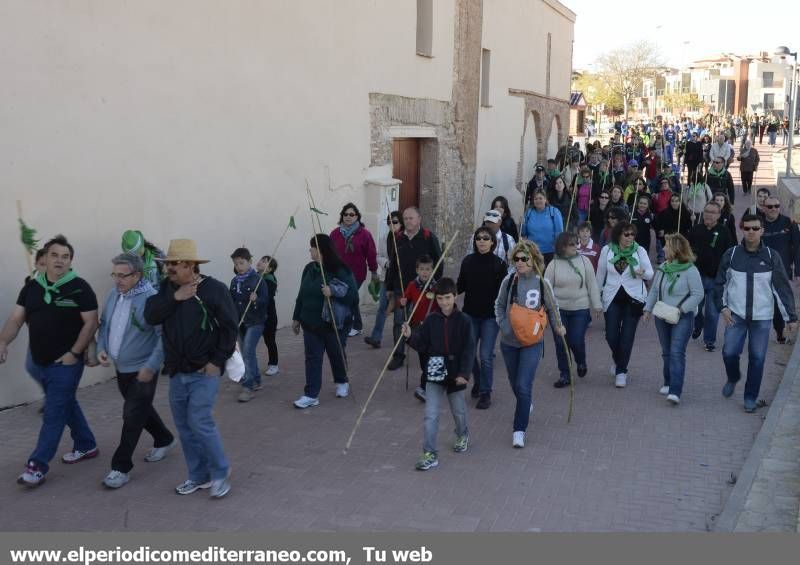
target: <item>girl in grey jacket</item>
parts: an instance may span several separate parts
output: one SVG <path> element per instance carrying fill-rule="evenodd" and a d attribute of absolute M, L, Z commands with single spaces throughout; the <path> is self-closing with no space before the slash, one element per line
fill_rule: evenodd
<path fill-rule="evenodd" d="M 680 316 L 676 325 L 659 318 L 655 318 L 655 324 L 662 350 L 663 366 L 663 384 L 659 393 L 667 395 L 667 400 L 674 405 L 679 404 L 683 386 L 686 362 L 686 350 L 694 324 L 694 319 L 697 307 L 704 296 L 704 289 L 699 271 L 694 265 L 695 258 L 688 241 L 682 234 L 668 234 L 665 239 L 666 262 L 658 268 L 644 308 L 644 322 L 648 321 L 657 301 L 679 308 Z"/>

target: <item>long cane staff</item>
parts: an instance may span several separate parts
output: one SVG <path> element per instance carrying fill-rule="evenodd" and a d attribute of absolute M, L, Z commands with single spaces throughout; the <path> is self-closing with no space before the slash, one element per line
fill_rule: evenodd
<path fill-rule="evenodd" d="M 344 451 L 346 452 L 350 447 L 353 439 L 361 423 L 370 402 L 387 370 L 389 364 L 394 354 L 400 343 L 404 338 L 401 336 L 397 341 L 391 351 L 378 377 L 375 382 L 354 426 L 348 439 Z M 434 267 L 433 272 L 437 270 L 447 255 L 459 232 L 457 229 L 448 242 L 442 254 Z M 418 307 L 422 298 L 426 293 L 428 287 L 433 278 L 432 276 L 425 283 L 419 296 L 408 318 L 412 318 Z"/>
<path fill-rule="evenodd" d="M 574 185 L 575 184 L 573 181 L 572 195 L 571 193 L 570 205 L 565 225 L 565 231 L 569 231 L 570 220 L 572 211 L 574 206 L 575 200 L 576 191 Z"/>
<path fill-rule="evenodd" d="M 306 186 L 307 196 L 314 234 L 313 235 L 317 251 L 318 259 L 323 285 L 327 287 L 328 285 L 318 239 L 318 232 L 321 231 L 321 223 L 318 215 L 323 212 L 316 207 L 308 180 L 306 180 Z M 349 366 L 339 334 L 339 331 L 336 325 L 335 315 L 330 296 L 325 296 L 326 304 L 330 312 L 331 322 L 340 352 L 346 370 L 349 374 Z M 315 214 L 317 223 L 315 227 L 314 220 Z"/>
<path fill-rule="evenodd" d="M 274 258 L 289 229 L 289 228 L 296 229 L 295 216 L 299 210 L 299 204 L 295 209 L 293 214 L 291 215 L 288 223 L 280 237 L 271 254 L 269 255 L 270 259 Z M 269 260 L 259 273 L 259 280 L 252 292 L 256 293 L 263 280 L 263 275 L 269 267 Z M 248 301 L 242 316 L 238 324 L 237 328 L 241 326 L 252 303 L 252 301 Z"/>
<path fill-rule="evenodd" d="M 396 236 L 393 230 L 390 227 L 390 236 L 393 246 L 395 258 L 397 265 L 398 275 L 401 291 L 404 295 L 405 287 L 403 280 L 401 267 L 398 250 Z M 405 383 L 405 389 L 408 390 L 409 386 L 409 360 L 407 355 L 405 361 L 406 378 Z M 407 309 L 404 305 L 403 310 L 404 322 L 408 322 L 409 319 Z M 387 210 L 389 210 L 389 206 L 388 197 L 386 197 Z"/>
<path fill-rule="evenodd" d="M 566 353 L 570 378 L 570 399 L 568 413 L 567 423 L 571 423 L 574 407 L 575 373 L 574 373 L 572 355 L 570 348 L 568 346 L 565 335 L 560 335 Z M 542 287 L 546 293 L 550 288 L 549 284 L 545 284 L 544 276 L 540 266 L 531 257 L 531 261 L 538 275 L 542 281 Z M 561 319 L 559 310 L 557 306 L 557 302 L 551 291 L 549 295 L 551 302 L 554 306 L 555 317 L 559 326 L 564 327 Z"/>

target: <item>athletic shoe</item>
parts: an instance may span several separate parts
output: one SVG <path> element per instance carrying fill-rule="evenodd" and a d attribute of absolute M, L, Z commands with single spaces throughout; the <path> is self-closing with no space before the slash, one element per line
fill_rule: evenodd
<path fill-rule="evenodd" d="M 787 339 L 785 336 L 781 335 L 776 338 L 778 344 L 785 344 L 787 343 Z"/>
<path fill-rule="evenodd" d="M 253 391 L 254 390 L 244 387 L 240 393 L 237 398 L 238 402 L 248 402 L 253 399 L 255 395 Z"/>
<path fill-rule="evenodd" d="M 252 390 L 255 391 L 261 390 L 263 387 L 263 386 L 262 382 L 259 382 L 255 383 Z"/>
<path fill-rule="evenodd" d="M 735 390 L 736 384 L 736 383 L 729 381 L 727 381 L 723 387 L 722 391 L 722 395 L 727 398 L 732 396 Z"/>
<path fill-rule="evenodd" d="M 659 393 L 663 395 L 668 395 L 669 393 L 669 386 L 665 385 L 659 389 Z"/>
<path fill-rule="evenodd" d="M 578 377 L 582 378 L 585 377 L 588 371 L 587 366 L 583 365 L 578 365 L 577 368 L 577 373 Z"/>
<path fill-rule="evenodd" d="M 264 374 L 268 376 L 273 376 L 279 373 L 280 371 L 278 365 L 268 365 L 266 370 L 265 370 Z"/>
<path fill-rule="evenodd" d="M 703 329 L 701 328 L 695 328 L 692 333 L 691 335 L 692 339 L 696 339 L 699 338 L 703 331 Z"/>
<path fill-rule="evenodd" d="M 757 402 L 754 400 L 745 399 L 744 402 L 744 408 L 745 412 L 750 413 L 752 413 L 756 411 L 757 406 Z"/>
<path fill-rule="evenodd" d="M 706 343 L 705 346 L 705 351 L 710 352 L 714 352 L 715 350 L 715 344 L 711 343 Z"/>
<path fill-rule="evenodd" d="M 521 431 L 514 431 L 512 438 L 512 446 L 515 448 L 524 448 L 525 432 Z"/>
<path fill-rule="evenodd" d="M 221 498 L 225 496 L 229 492 L 231 488 L 230 475 L 228 474 L 224 479 L 211 480 L 210 493 L 210 498 Z"/>
<path fill-rule="evenodd" d="M 491 404 L 491 393 L 482 393 L 480 396 L 478 401 L 476 405 L 476 409 L 484 410 L 489 408 Z"/>
<path fill-rule="evenodd" d="M 402 367 L 404 363 L 404 357 L 397 356 L 393 356 L 388 366 L 388 370 L 396 370 Z"/>
<path fill-rule="evenodd" d="M 375 340 L 370 336 L 365 336 L 364 338 L 364 342 L 374 348 L 377 349 L 381 347 L 381 343 L 380 342 Z"/>
<path fill-rule="evenodd" d="M 426 392 L 424 388 L 420 387 L 416 387 L 415 391 L 414 392 L 414 397 L 421 401 L 422 402 L 426 402 Z"/>
<path fill-rule="evenodd" d="M 156 462 L 160 461 L 165 458 L 168 452 L 177 445 L 177 440 L 173 439 L 171 443 L 165 446 L 152 448 L 145 456 L 144 459 L 147 462 Z"/>
<path fill-rule="evenodd" d="M 188 479 L 182 483 L 175 488 L 177 494 L 182 495 L 188 495 L 193 493 L 200 489 L 208 489 L 212 486 L 212 482 L 210 481 L 203 483 L 198 483 L 190 479 Z"/>
<path fill-rule="evenodd" d="M 619 388 L 623 388 L 626 387 L 627 381 L 627 374 L 625 373 L 621 373 L 616 375 L 615 380 L 615 387 Z"/>
<path fill-rule="evenodd" d="M 454 452 L 463 452 L 467 451 L 469 442 L 469 438 L 468 434 L 464 434 L 466 435 L 456 437 L 453 447 Z"/>
<path fill-rule="evenodd" d="M 335 395 L 339 398 L 346 398 L 349 394 L 349 383 L 345 382 L 346 383 L 336 383 L 336 391 Z"/>
<path fill-rule="evenodd" d="M 116 470 L 111 470 L 105 478 L 104 477 L 103 483 L 107 488 L 117 489 L 123 486 L 129 482 L 130 478 L 128 473 L 124 473 Z"/>
<path fill-rule="evenodd" d="M 435 453 L 431 452 L 424 452 L 415 465 L 416 470 L 425 471 L 438 466 L 438 459 Z"/>
<path fill-rule="evenodd" d="M 680 403 L 680 399 L 677 395 L 673 394 L 669 394 L 667 397 L 667 401 L 674 405 L 678 405 Z"/>
<path fill-rule="evenodd" d="M 567 376 L 566 378 L 562 376 L 559 380 L 555 381 L 553 385 L 556 388 L 563 388 L 569 386 L 571 383 L 570 379 Z"/>
<path fill-rule="evenodd" d="M 95 447 L 87 451 L 82 451 L 76 450 L 66 453 L 62 457 L 62 462 L 66 464 L 73 464 L 79 462 L 83 460 L 95 458 L 99 453 L 99 449 Z"/>
<path fill-rule="evenodd" d="M 361 334 L 362 333 L 361 330 L 357 330 L 353 328 L 348 333 L 348 337 L 354 337 Z"/>
<path fill-rule="evenodd" d="M 313 398 L 303 395 L 293 403 L 296 408 L 301 409 L 317 406 L 319 405 L 319 401 L 317 398 Z"/>
<path fill-rule="evenodd" d="M 17 483 L 30 488 L 34 488 L 39 486 L 45 482 L 46 478 L 45 474 L 40 467 L 31 461 L 27 464 L 24 472 L 17 478 Z"/>

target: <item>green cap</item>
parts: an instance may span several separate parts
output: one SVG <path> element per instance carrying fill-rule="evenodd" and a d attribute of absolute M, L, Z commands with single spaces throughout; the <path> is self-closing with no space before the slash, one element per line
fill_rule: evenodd
<path fill-rule="evenodd" d="M 127 230 L 122 234 L 121 246 L 123 252 L 133 254 L 142 255 L 144 251 L 144 238 L 142 233 L 137 230 Z"/>

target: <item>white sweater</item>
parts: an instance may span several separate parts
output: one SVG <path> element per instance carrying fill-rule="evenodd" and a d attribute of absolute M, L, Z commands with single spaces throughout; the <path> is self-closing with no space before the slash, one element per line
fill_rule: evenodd
<path fill-rule="evenodd" d="M 611 261 L 613 255 L 608 244 L 602 248 L 598 262 L 597 277 L 597 282 L 600 287 L 604 311 L 605 312 L 622 286 L 630 297 L 644 304 L 646 300 L 648 292 L 644 282 L 653 279 L 654 271 L 646 250 L 639 246 L 637 250 L 638 265 L 633 270 L 641 269 L 645 270 L 641 276 L 632 276 L 629 267 L 619 274 Z"/>

